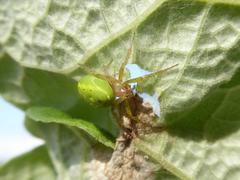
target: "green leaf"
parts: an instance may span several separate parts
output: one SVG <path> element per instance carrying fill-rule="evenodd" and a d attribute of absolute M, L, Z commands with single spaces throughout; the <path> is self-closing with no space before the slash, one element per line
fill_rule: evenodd
<path fill-rule="evenodd" d="M 110 109 L 106 108 L 99 109 L 92 107 L 81 100 L 78 93 L 76 81 L 64 75 L 38 70 L 34 69 L 24 68 L 17 63 L 10 57 L 6 55 L 0 59 L 0 94 L 6 99 L 21 108 L 26 109 L 32 106 L 48 106 L 57 108 L 67 112 L 74 117 L 82 118 L 92 122 L 100 127 L 105 130 L 116 136 L 118 131 L 115 123 L 111 118 L 110 113 Z"/>
<path fill-rule="evenodd" d="M 3 3 L 0 10 L 2 20 L 1 23 L 2 27 L 0 31 L 1 36 L 0 41 L 0 45 L 3 45 L 4 49 L 9 55 L 22 64 L 26 66 L 31 67 L 51 70 L 60 72 L 75 68 L 80 59 L 85 59 L 110 42 L 115 38 L 127 31 L 126 25 L 133 26 L 136 22 L 144 20 L 152 12 L 164 2 L 164 0 L 159 0 L 155 2 L 141 0 L 133 3 L 132 2 L 120 1 L 112 2 L 108 1 L 98 2 L 83 1 L 79 2 L 54 1 L 50 2 L 46 1 L 35 1 L 34 5 L 31 0 L 25 0 L 20 4 L 13 0 Z M 6 12 L 11 11 L 11 15 Z M 14 17 L 22 17 L 16 19 Z M 138 15 L 143 14 L 143 17 Z"/>
<path fill-rule="evenodd" d="M 236 0 L 227 0 L 229 1 L 223 0 L 198 0 L 200 1 L 210 3 L 219 3 L 231 5 L 240 5 L 240 1 Z"/>
<path fill-rule="evenodd" d="M 0 92 L 5 98 L 23 108 L 33 105 L 40 105 L 51 106 L 59 108 L 63 110 L 68 110 L 74 107 L 79 101 L 78 94 L 75 81 L 65 76 L 47 72 L 37 70 L 29 69 L 21 67 L 18 63 L 14 62 L 9 56 L 5 55 L 0 60 Z"/>
<path fill-rule="evenodd" d="M 182 30 L 179 35 L 187 41 L 182 40 L 177 46 L 179 50 L 184 53 L 181 56 L 179 53 L 175 59 L 180 60 L 179 69 L 175 77 L 169 85 L 167 91 L 163 92 L 161 96 L 162 106 L 165 110 L 162 115 L 162 119 L 165 118 L 169 124 L 180 120 L 181 116 L 170 117 L 172 114 L 184 112 L 184 113 L 191 112 L 193 108 L 197 106 L 203 98 L 220 85 L 230 80 L 237 72 L 238 67 L 239 69 L 238 57 L 237 53 L 239 48 L 238 42 L 238 29 L 236 25 L 240 16 L 238 13 L 240 7 L 214 4 L 204 4 L 196 3 L 188 5 L 192 8 L 189 8 L 183 4 L 178 6 L 184 8 L 178 11 L 183 13 L 176 19 L 180 20 L 173 26 L 179 26 L 179 23 L 185 23 L 190 26 L 191 25 L 186 23 L 194 16 L 196 18 L 194 22 L 195 26 L 194 30 Z M 170 38 L 180 38 L 177 33 Z M 182 43 L 187 43 L 185 47 Z M 223 15 L 223 11 L 227 16 Z M 163 81 L 160 83 L 164 83 L 164 79 Z"/>
<path fill-rule="evenodd" d="M 76 119 L 72 118 L 66 114 L 58 110 L 53 108 L 43 107 L 33 107 L 29 109 L 28 109 L 26 113 L 27 113 L 27 116 L 36 121 L 38 121 L 46 123 L 58 123 L 79 128 L 84 131 L 90 135 L 98 141 L 108 147 L 114 148 L 114 144 L 104 132 L 102 131 L 93 124 L 87 121 L 80 119 Z"/>
<path fill-rule="evenodd" d="M 22 155 L 11 160 L 0 168 L 0 179 L 9 180 L 16 180 L 14 179 L 23 180 L 28 180 L 32 179 L 37 180 L 45 179 L 49 180 L 53 180 L 56 178 L 55 175 L 54 170 L 47 151 L 45 146 L 41 146 L 29 152 Z"/>
<path fill-rule="evenodd" d="M 0 58 L 0 93 L 3 97 L 7 99 L 13 103 L 16 104 L 21 107 L 24 107 L 25 104 L 29 103 L 29 99 L 21 86 L 22 86 L 21 81 L 23 77 L 24 73 L 24 71 L 22 67 L 12 60 L 9 56 L 5 55 Z"/>
<path fill-rule="evenodd" d="M 240 126 L 240 114 L 239 116 L 240 109 L 238 105 L 237 105 L 240 101 L 239 87 L 240 83 L 240 71 L 238 71 L 231 81 L 219 87 L 217 87 L 208 94 L 207 96 L 202 99 L 201 103 L 192 109 L 191 112 L 186 112 L 179 114 L 176 113 L 175 116 L 178 116 L 180 120 L 177 122 L 172 124 L 169 129 L 171 133 L 179 136 L 186 137 L 191 137 L 196 139 L 200 139 L 204 138 L 210 141 L 215 141 L 221 138 L 227 137 L 233 133 L 238 131 Z"/>
<path fill-rule="evenodd" d="M 49 106 L 61 109 L 74 117 L 90 120 L 111 133 L 116 134 L 116 129 L 112 128 L 111 121 L 102 121 L 102 117 L 107 117 L 106 113 L 98 114 L 99 111 L 83 104 L 73 90 L 76 83 L 71 78 L 78 80 L 83 73 L 78 67 L 78 63 L 85 64 L 97 71 L 103 72 L 104 67 L 112 60 L 114 61 L 108 68 L 111 74 L 117 73 L 131 43 L 130 39 L 131 31 L 136 30 L 136 34 L 133 46 L 133 56 L 130 62 L 139 64 L 143 68 L 152 71 L 156 71 L 174 64 L 178 63 L 178 67 L 159 77 L 150 79 L 140 84 L 145 90 L 151 92 L 156 91 L 160 94 L 161 112 L 160 122 L 168 125 L 167 135 L 150 136 L 142 140 L 145 146 L 158 162 L 160 157 L 189 177 L 199 179 L 239 179 L 239 161 L 237 155 L 240 149 L 238 145 L 240 123 L 239 110 L 239 77 L 240 55 L 239 36 L 240 28 L 239 24 L 240 14 L 239 1 L 227 0 L 211 0 L 181 1 L 176 0 L 126 1 L 119 0 L 111 1 L 82 1 L 78 3 L 70 1 L 34 1 L 26 0 L 19 2 L 12 0 L 1 2 L 0 13 L 0 73 L 0 91 L 3 96 L 20 107 L 43 106 Z M 55 156 L 61 147 L 55 148 L 50 137 L 58 137 L 58 130 L 48 133 L 45 138 L 49 143 L 48 147 L 55 150 Z M 14 63 L 6 62 L 6 58 L 18 61 L 22 65 L 16 68 Z M 60 73 L 64 75 L 26 68 L 21 66 L 45 70 Z M 57 79 L 66 79 L 57 85 L 51 84 Z M 7 64 L 12 68 L 1 68 L 3 64 Z M 69 93 L 70 98 L 65 98 L 65 93 Z M 39 81 L 38 77 L 46 77 Z M 55 86 L 48 89 L 48 85 Z M 61 127 L 59 131 L 66 130 Z M 67 140 L 63 138 L 62 144 Z M 70 86 L 64 85 L 70 82 Z M 70 132 L 68 137 L 73 136 Z"/>
<path fill-rule="evenodd" d="M 31 135 L 35 136 L 35 137 L 43 139 L 44 137 L 43 133 L 41 129 L 41 127 L 40 129 L 42 123 L 40 122 L 35 121 L 29 118 L 30 117 L 25 117 L 24 124 L 25 127 L 28 131 L 29 133 L 30 131 Z"/>
<path fill-rule="evenodd" d="M 169 127 L 168 134 L 165 133 L 158 136 L 151 136 L 139 142 L 138 147 L 158 161 L 167 169 L 171 170 L 176 168 L 185 174 L 192 178 L 199 179 L 236 179 L 240 176 L 239 171 L 240 164 L 239 153 L 240 121 L 239 109 L 240 95 L 239 93 L 240 89 L 239 83 L 240 71 L 238 71 L 231 81 L 215 89 L 206 97 L 202 99 L 201 103 L 190 112 L 174 115 L 177 117 L 183 118 L 178 122 L 173 124 Z M 175 175 L 179 177 L 178 172 L 174 170 Z M 162 158 L 165 160 L 161 162 Z M 221 166 L 221 172 L 219 169 Z"/>
<path fill-rule="evenodd" d="M 177 177 L 181 179 L 188 180 L 192 179 L 191 177 L 186 174 L 188 173 L 183 172 L 181 169 L 170 162 L 162 155 L 164 154 L 159 154 L 159 152 L 161 152 L 162 149 L 159 150 L 151 149 L 148 143 L 147 145 L 145 142 L 138 139 L 136 140 L 135 141 L 136 147 L 137 147 L 146 154 L 159 163 L 163 168 L 169 172 L 170 172 Z M 157 138 L 159 138 L 158 136 Z"/>
<path fill-rule="evenodd" d="M 230 136 L 221 140 L 214 142 L 214 143 L 206 141 L 207 140 L 195 141 L 190 139 L 172 136 L 167 133 L 163 133 L 158 135 L 152 135 L 143 139 L 136 141 L 137 147 L 149 156 L 159 162 L 162 167 L 169 171 L 179 178 L 184 179 L 238 179 L 240 170 L 239 147 L 239 142 L 240 132 L 238 131 Z"/>
<path fill-rule="evenodd" d="M 81 130 L 73 128 L 68 128 L 65 126 L 55 123 L 43 123 L 32 121 L 38 123 L 34 125 L 42 135 L 41 137 L 45 140 L 52 161 L 57 175 L 57 179 L 71 180 L 80 179 L 88 179 L 102 177 L 104 172 L 102 171 L 111 157 L 112 152 L 112 148 L 107 148 L 99 143 L 94 142 L 85 134 L 81 132 Z"/>

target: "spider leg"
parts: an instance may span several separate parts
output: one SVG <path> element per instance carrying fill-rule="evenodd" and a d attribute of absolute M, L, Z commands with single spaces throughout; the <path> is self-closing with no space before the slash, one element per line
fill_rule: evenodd
<path fill-rule="evenodd" d="M 172 66 L 165 69 L 160 70 L 156 72 L 151 73 L 143 76 L 127 80 L 126 80 L 123 84 L 135 83 L 140 82 L 148 78 L 158 75 L 160 75 L 165 72 L 168 71 L 168 70 L 173 68 L 177 66 L 179 64 L 176 64 Z"/>
<path fill-rule="evenodd" d="M 129 103 L 126 99 L 126 101 L 124 101 L 126 113 L 129 114 L 127 115 L 131 117 L 130 118 L 134 117 Z"/>
<path fill-rule="evenodd" d="M 123 96 L 125 97 L 121 97 L 115 101 L 115 106 L 119 105 L 120 103 L 124 103 L 124 106 L 126 114 L 132 119 L 136 121 L 136 122 L 140 122 L 139 121 L 136 116 L 134 116 L 132 112 L 131 107 L 128 100 L 126 100 L 130 97 Z"/>
<path fill-rule="evenodd" d="M 119 97 L 119 98 L 115 100 L 114 104 L 117 105 L 118 105 L 123 102 L 123 101 L 127 99 L 127 97 L 125 96 L 121 96 L 123 97 Z"/>
<path fill-rule="evenodd" d="M 118 78 L 121 82 L 122 81 L 124 74 L 125 66 L 126 66 L 131 55 L 132 54 L 133 44 L 135 33 L 134 31 L 131 38 L 131 44 L 127 52 L 127 54 L 122 64 L 121 65 L 120 69 L 119 70 L 119 74 Z"/>
<path fill-rule="evenodd" d="M 110 83 L 111 84 L 117 83 L 119 81 L 117 80 L 111 76 L 103 74 L 101 74 L 88 67 L 85 65 L 80 64 L 79 68 L 83 70 L 85 73 L 93 75 L 99 78 L 104 79 Z"/>
<path fill-rule="evenodd" d="M 109 68 L 110 66 L 114 61 L 111 57 L 110 60 L 107 64 L 103 65 L 103 69 L 104 73 L 109 75 L 110 73 L 109 72 Z"/>

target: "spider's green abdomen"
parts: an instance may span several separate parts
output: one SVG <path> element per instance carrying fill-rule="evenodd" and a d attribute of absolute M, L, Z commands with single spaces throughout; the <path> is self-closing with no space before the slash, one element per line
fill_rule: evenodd
<path fill-rule="evenodd" d="M 92 75 L 85 75 L 87 76 L 83 76 L 78 82 L 78 90 L 82 98 L 87 102 L 92 105 L 97 106 L 106 106 L 111 104 L 115 98 L 114 95 L 112 88 L 108 82 L 108 81 L 105 80 Z"/>

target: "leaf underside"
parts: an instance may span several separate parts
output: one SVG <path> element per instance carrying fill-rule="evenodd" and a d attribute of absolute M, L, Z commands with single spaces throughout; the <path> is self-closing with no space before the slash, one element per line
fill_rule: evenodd
<path fill-rule="evenodd" d="M 158 78 L 152 78 L 140 84 L 144 91 L 152 92 L 156 91 L 160 94 L 161 114 L 159 122 L 167 124 L 168 129 L 165 133 L 153 135 L 140 139 L 138 148 L 144 150 L 149 149 L 145 152 L 178 178 L 183 177 L 198 179 L 240 179 L 239 143 L 240 113 L 239 105 L 240 101 L 240 41 L 240 1 L 214 0 L 186 1 L 169 0 L 97 1 L 68 1 L 58 0 L 48 1 L 12 0 L 6 1 L 0 0 L 0 92 L 3 97 L 24 110 L 36 106 L 52 107 L 62 111 L 74 118 L 64 117 L 67 122 L 71 122 L 73 126 L 78 126 L 77 119 L 85 119 L 116 137 L 117 133 L 116 124 L 108 109 L 98 109 L 88 106 L 78 97 L 76 82 L 83 73 L 79 67 L 81 63 L 90 67 L 95 71 L 105 73 L 106 65 L 113 61 L 107 68 L 109 74 L 116 74 L 131 43 L 131 31 L 136 31 L 133 47 L 133 52 L 130 62 L 135 63 L 150 71 L 156 71 L 178 63 L 177 68 L 172 69 Z M 59 125 L 35 123 L 30 129 L 37 131 L 36 135 L 41 137 L 47 141 L 47 146 L 51 151 L 50 155 L 57 173 L 70 179 L 76 178 L 75 174 L 89 158 L 91 143 L 84 142 L 85 135 L 78 131 L 73 131 Z M 82 160 L 77 152 L 84 152 Z M 70 150 L 66 150 L 66 144 L 71 144 Z M 84 145 L 78 142 L 79 135 Z M 60 120 L 51 115 L 55 122 Z M 74 161 L 75 155 L 80 162 Z M 71 166 L 78 170 L 71 171 Z M 60 137 L 61 141 L 54 143 Z M 46 119 L 51 118 L 49 114 Z"/>
<path fill-rule="evenodd" d="M 57 123 L 72 127 L 76 127 L 84 131 L 90 135 L 94 138 L 99 142 L 100 142 L 106 146 L 112 148 L 114 148 L 114 144 L 111 140 L 104 132 L 97 128 L 94 124 L 84 120 L 80 119 L 76 119 L 72 118 L 66 114 L 58 110 L 53 108 L 43 107 L 32 107 L 26 111 L 26 115 L 31 119 L 37 121 L 47 123 Z"/>

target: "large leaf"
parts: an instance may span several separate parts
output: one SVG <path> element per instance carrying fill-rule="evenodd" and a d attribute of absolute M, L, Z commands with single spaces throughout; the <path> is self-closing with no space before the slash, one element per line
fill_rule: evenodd
<path fill-rule="evenodd" d="M 102 47 L 114 38 L 118 34 L 119 30 L 126 29 L 126 25 L 130 25 L 139 19 L 139 14 L 148 14 L 158 7 L 163 1 L 144 1 L 144 0 L 132 2 L 120 1 L 103 1 L 99 2 L 85 1 L 37 1 L 33 4 L 31 0 L 25 0 L 20 2 L 13 0 L 5 2 L 1 0 L 1 23 L 2 27 L 0 33 L 1 34 L 0 43 L 4 46 L 4 50 L 15 59 L 25 65 L 28 66 L 58 71 L 65 69 L 73 68 L 81 58 L 85 59 L 95 51 L 93 48 L 98 46 Z"/>
<path fill-rule="evenodd" d="M 53 106 L 64 110 L 68 110 L 72 108 L 77 104 L 79 100 L 77 91 L 76 86 L 76 82 L 62 75 L 36 70 L 21 67 L 18 63 L 14 62 L 9 56 L 5 55 L 0 60 L 0 92 L 5 98 L 23 108 L 36 104 L 36 105 L 40 105 Z"/>
<path fill-rule="evenodd" d="M 86 119 L 93 122 L 98 125 L 105 130 L 110 132 L 111 134 L 115 135 L 117 134 L 116 125 L 111 119 L 109 109 L 106 108 L 96 109 L 81 101 L 78 94 L 77 86 L 77 82 L 68 77 L 54 73 L 39 70 L 35 70 L 27 68 L 24 68 L 17 63 L 12 60 L 13 59 L 6 55 L 0 59 L 0 94 L 5 98 L 13 103 L 19 107 L 25 109 L 32 106 L 48 106 L 57 108 L 64 111 L 68 111 L 69 114 L 75 117 Z"/>
<path fill-rule="evenodd" d="M 54 170 L 45 146 L 41 146 L 29 152 L 11 160 L 0 168 L 0 179 L 5 180 L 15 180 L 16 178 L 19 180 L 31 180 L 29 179 L 40 180 L 45 179 L 49 180 L 53 180 L 56 178 Z"/>
<path fill-rule="evenodd" d="M 24 66 L 32 67 L 67 74 L 63 76 L 59 75 L 59 78 L 78 79 L 82 72 L 78 67 L 77 63 L 84 63 L 96 70 L 103 70 L 103 66 L 114 60 L 107 70 L 113 73 L 117 71 L 126 54 L 127 49 L 130 45 L 130 31 L 136 29 L 132 61 L 149 70 L 155 71 L 178 63 L 178 67 L 173 69 L 159 78 L 154 78 L 140 85 L 149 91 L 156 91 L 160 93 L 161 113 L 160 122 L 168 124 L 167 138 L 163 138 L 161 134 L 154 138 L 148 137 L 139 142 L 140 150 L 149 149 L 148 154 L 159 161 L 159 156 L 165 160 L 189 178 L 208 179 L 239 179 L 239 162 L 237 154 L 240 149 L 237 144 L 238 140 L 240 118 L 238 105 L 240 101 L 239 94 L 239 85 L 240 47 L 239 43 L 240 21 L 240 1 L 214 0 L 186 1 L 168 0 L 144 1 L 124 1 L 120 0 L 112 1 L 33 1 L 1 1 L 0 14 L 0 35 L 0 54 L 1 60 L 6 57 L 4 53 Z M 28 97 L 21 83 L 10 84 L 4 82 L 0 89 L 6 97 L 16 104 L 39 105 L 53 106 L 69 112 L 71 116 L 85 118 L 96 114 L 97 110 L 89 107 L 84 111 L 77 105 L 81 102 L 71 97 L 73 101 L 62 99 L 61 103 L 57 103 L 57 98 L 64 97 L 62 93 L 55 96 L 48 96 L 47 85 L 53 81 L 42 83 L 43 90 L 37 92 L 43 92 L 41 100 L 36 100 L 34 95 Z M 21 76 L 22 70 L 14 71 L 14 67 L 7 72 L 6 68 L 1 69 L 0 75 L 11 82 Z M 57 74 L 34 70 L 29 70 L 33 73 L 38 72 L 49 75 L 49 79 Z M 97 124 L 106 130 L 108 123 L 101 124 L 108 121 L 101 121 Z M 176 176 L 180 176 L 178 171 L 173 170 Z M 65 88 L 61 82 L 59 88 Z M 29 84 L 28 89 L 35 88 Z M 78 113 L 83 113 L 85 117 L 83 117 Z M 54 135 L 55 131 L 48 134 Z M 32 82 L 38 82 L 36 78 Z"/>
<path fill-rule="evenodd" d="M 7 100 L 24 109 L 36 105 L 43 106 L 43 105 L 55 107 L 68 112 L 71 115 L 76 118 L 84 118 L 97 124 L 104 129 L 115 135 L 117 132 L 109 118 L 109 109 L 99 109 L 93 108 L 81 101 L 78 96 L 76 82 L 65 76 L 53 73 L 25 68 L 14 62 L 11 57 L 4 55 L 0 61 L 0 92 Z M 95 141 L 87 136 L 77 129 L 70 129 L 56 125 L 39 123 L 27 118 L 26 121 L 26 126 L 31 133 L 45 140 L 59 179 L 81 179 L 84 177 L 93 177 L 96 173 L 97 169 L 91 168 L 99 164 L 104 164 L 111 155 L 109 148 L 105 149 L 101 147 L 99 149 Z M 93 152 L 92 145 L 97 150 Z M 99 154 L 96 158 L 94 154 Z M 47 87 L 51 84 L 51 88 Z"/>
<path fill-rule="evenodd" d="M 240 101 L 240 70 L 232 79 L 231 81 L 213 90 L 207 97 L 203 98 L 200 104 L 194 108 L 192 112 L 185 113 L 177 116 L 182 118 L 180 122 L 176 123 L 169 127 L 169 134 L 164 133 L 156 136 L 151 136 L 146 139 L 139 141 L 138 147 L 155 159 L 167 169 L 178 177 L 182 177 L 182 174 L 187 175 L 191 178 L 202 179 L 238 179 L 240 176 L 239 142 L 240 132 L 240 109 L 239 105 Z"/>
<path fill-rule="evenodd" d="M 106 148 L 95 142 L 91 142 L 94 141 L 79 130 L 74 128 L 68 128 L 65 126 L 60 125 L 56 123 L 48 123 L 50 124 L 43 123 L 39 123 L 34 125 L 38 127 L 38 131 L 41 135 L 41 136 L 45 141 L 52 161 L 57 174 L 57 179 L 67 180 L 84 179 L 92 179 L 96 178 L 98 179 L 104 177 L 104 168 L 106 164 L 109 160 L 112 152 L 111 148 Z"/>
<path fill-rule="evenodd" d="M 213 143 L 204 140 L 200 141 L 196 141 L 182 138 L 169 136 L 169 134 L 163 133 L 159 135 L 154 135 L 136 142 L 138 148 L 144 152 L 150 157 L 154 159 L 162 165 L 166 169 L 172 173 L 176 176 L 182 179 L 222 179 L 233 180 L 238 179 L 240 175 L 239 142 L 240 133 L 238 132 L 226 138 Z"/>
<path fill-rule="evenodd" d="M 114 144 L 104 132 L 99 129 L 93 124 L 87 121 L 80 119 L 76 119 L 72 118 L 66 114 L 56 109 L 47 107 L 33 107 L 29 109 L 28 109 L 26 113 L 28 117 L 29 117 L 34 120 L 46 123 L 58 123 L 63 124 L 65 125 L 79 128 L 84 131 L 90 135 L 98 141 L 108 147 L 114 148 Z"/>
<path fill-rule="evenodd" d="M 130 44 L 127 37 L 127 32 L 136 28 L 137 34 L 135 40 L 135 56 L 133 60 L 145 68 L 155 70 L 178 63 L 179 67 L 159 81 L 149 81 L 161 94 L 163 121 L 170 113 L 182 111 L 187 111 L 199 103 L 200 99 L 219 84 L 230 79 L 234 74 L 239 66 L 237 59 L 238 39 L 238 3 L 224 2 L 227 4 L 213 4 L 219 1 L 209 4 L 197 2 L 180 1 L 157 1 L 153 2 L 147 1 L 134 2 L 130 3 L 120 1 L 96 3 L 82 1 L 81 3 L 60 1 L 52 1 L 48 4 L 38 0 L 34 5 L 26 0 L 20 6 L 14 1 L 10 1 L 2 6 L 4 33 L 3 31 L 2 45 L 7 53 L 22 64 L 52 71 L 71 72 L 78 68 L 76 64 L 83 60 L 97 69 L 111 60 L 115 60 L 111 68 L 116 69 L 126 53 L 126 49 Z M 13 6 L 12 16 L 8 16 L 3 13 Z M 119 19 L 124 12 L 128 18 L 124 21 Z M 177 122 L 177 118 L 168 120 Z M 31 16 L 26 12 L 34 12 Z M 13 17 L 22 17 L 17 20 Z M 75 22 L 76 17 L 81 18 Z M 28 11 L 23 10 L 27 7 Z"/>

